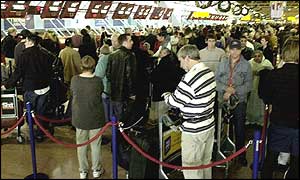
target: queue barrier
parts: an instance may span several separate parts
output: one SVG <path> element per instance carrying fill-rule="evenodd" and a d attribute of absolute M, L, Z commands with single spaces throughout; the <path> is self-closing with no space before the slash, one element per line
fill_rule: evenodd
<path fill-rule="evenodd" d="M 119 126 L 119 130 L 126 141 L 130 144 L 140 153 L 145 157 L 153 162 L 158 163 L 161 167 L 165 167 L 176 170 L 192 170 L 206 168 L 219 165 L 230 161 L 245 151 L 246 151 L 250 144 L 252 144 L 253 140 L 250 140 L 247 145 L 225 159 L 205 165 L 192 166 L 186 167 L 171 164 L 169 163 L 173 163 L 169 160 L 174 160 L 174 156 L 175 157 L 179 158 L 179 154 L 180 148 L 178 140 L 179 140 L 180 131 L 175 131 L 176 132 L 173 137 L 173 141 L 169 138 L 173 135 L 170 135 L 170 128 L 169 129 L 165 127 L 168 133 L 164 134 L 162 132 L 161 141 L 161 151 L 162 153 L 160 157 L 161 160 L 157 160 L 146 153 L 140 148 L 125 134 L 124 130 L 121 126 L 122 122 L 117 122 L 115 118 L 114 123 L 108 122 L 99 134 L 102 134 L 107 128 L 107 127 L 111 125 L 116 128 L 117 124 Z M 33 169 L 33 174 L 25 177 L 30 179 L 34 178 L 35 179 L 39 178 L 40 179 L 46 179 L 49 177 L 45 174 L 36 172 L 35 152 L 35 148 L 33 127 L 33 123 L 32 119 L 34 119 L 38 126 L 42 128 L 40 124 L 38 124 L 36 119 L 30 109 L 30 103 L 26 103 L 27 109 L 27 118 L 28 118 L 31 140 L 32 159 Z M 253 178 L 257 178 L 258 166 L 259 148 L 259 144 L 262 141 L 258 139 L 260 135 L 255 134 L 255 138 L 254 140 L 255 144 L 254 153 L 254 159 L 257 159 L 253 163 L 255 164 L 253 169 Z M 168 116 L 164 116 L 164 119 L 162 118 L 160 123 L 162 128 L 167 125 L 171 122 Z M 117 159 L 116 153 L 113 152 L 113 164 L 117 167 Z M 113 179 L 117 179 L 117 171 L 113 170 Z M 114 135 L 112 141 L 116 142 Z M 161 177 L 166 178 L 162 173 Z M 116 147 L 112 150 L 116 152 Z M 47 136 L 51 136 L 51 134 L 47 134 Z M 165 160 L 170 162 L 164 162 L 164 160 Z M 174 131 L 173 128 L 171 128 L 172 131 Z M 173 143 L 173 146 L 169 143 Z M 161 168 L 163 171 L 166 170 Z M 162 146 L 166 145 L 166 147 Z"/>

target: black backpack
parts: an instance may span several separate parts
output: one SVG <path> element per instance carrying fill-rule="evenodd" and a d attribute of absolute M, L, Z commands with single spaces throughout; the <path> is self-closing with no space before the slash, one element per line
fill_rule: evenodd
<path fill-rule="evenodd" d="M 67 101 L 67 87 L 64 83 L 64 69 L 63 64 L 61 58 L 57 56 L 53 53 L 42 47 L 40 47 L 42 51 L 46 52 L 50 57 L 51 55 L 53 60 L 52 65 L 52 71 L 53 71 L 50 83 L 50 92 L 48 100 L 48 108 L 50 114 L 53 114 L 51 112 L 55 112 L 57 108 Z"/>

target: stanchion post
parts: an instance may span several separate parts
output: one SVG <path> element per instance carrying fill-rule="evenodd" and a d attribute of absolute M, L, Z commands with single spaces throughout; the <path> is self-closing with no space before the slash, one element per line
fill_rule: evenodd
<path fill-rule="evenodd" d="M 117 123 L 116 117 L 112 115 L 111 120 L 113 124 L 112 127 L 112 154 L 113 158 L 112 156 L 113 162 L 113 179 L 117 179 L 118 177 L 118 169 L 117 169 L 118 167 L 117 160 L 118 162 L 117 157 L 117 129 L 116 125 L 113 125 Z"/>
<path fill-rule="evenodd" d="M 33 178 L 36 179 L 37 173 L 36 162 L 35 145 L 34 132 L 32 119 L 31 114 L 31 107 L 30 102 L 27 102 L 26 105 L 27 115 L 29 126 L 30 136 L 31 152 L 32 162 L 33 174 Z"/>
<path fill-rule="evenodd" d="M 266 106 L 264 118 L 264 124 L 262 130 L 262 136 L 261 134 L 262 138 L 262 143 L 260 145 L 260 159 L 259 166 L 260 166 L 259 168 L 261 171 L 264 163 L 265 157 L 266 138 L 267 136 L 268 125 L 269 111 L 269 107 L 267 104 Z"/>
<path fill-rule="evenodd" d="M 256 179 L 258 178 L 258 174 L 259 158 L 259 151 L 260 135 L 260 131 L 255 131 L 254 134 L 254 138 L 253 155 L 253 162 L 252 175 L 252 179 Z"/>
<path fill-rule="evenodd" d="M 27 116 L 29 125 L 30 136 L 31 152 L 32 162 L 33 174 L 31 174 L 25 177 L 25 179 L 49 179 L 49 178 L 46 174 L 42 173 L 37 173 L 36 161 L 35 146 L 35 139 L 34 135 L 33 122 L 31 114 L 31 106 L 30 102 L 27 102 L 26 105 Z"/>

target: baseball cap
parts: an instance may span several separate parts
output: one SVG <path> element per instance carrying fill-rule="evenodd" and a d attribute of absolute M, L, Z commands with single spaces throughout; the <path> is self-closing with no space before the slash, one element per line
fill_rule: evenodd
<path fill-rule="evenodd" d="M 240 40 L 234 39 L 230 42 L 229 47 L 230 49 L 237 48 L 237 49 L 241 49 L 241 44 Z"/>

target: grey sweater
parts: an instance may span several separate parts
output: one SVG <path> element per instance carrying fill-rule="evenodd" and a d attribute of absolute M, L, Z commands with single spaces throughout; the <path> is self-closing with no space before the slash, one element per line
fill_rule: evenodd
<path fill-rule="evenodd" d="M 70 88 L 72 97 L 72 125 L 80 129 L 86 130 L 90 130 L 100 128 L 104 126 L 105 122 L 104 112 L 102 103 L 101 98 L 101 94 L 103 91 L 103 86 L 101 78 L 97 77 L 82 77 L 78 75 L 72 77 L 71 84 Z"/>

